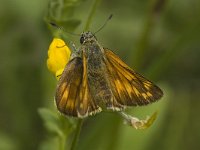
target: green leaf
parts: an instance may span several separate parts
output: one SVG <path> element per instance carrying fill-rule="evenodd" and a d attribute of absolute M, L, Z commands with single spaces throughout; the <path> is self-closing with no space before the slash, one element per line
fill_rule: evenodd
<path fill-rule="evenodd" d="M 48 138 L 41 142 L 40 147 L 39 145 L 39 150 L 54 150 L 58 149 L 59 145 L 59 141 L 58 143 L 59 138 L 57 137 L 53 137 L 55 138 Z"/>
<path fill-rule="evenodd" d="M 19 146 L 18 145 L 17 141 L 12 137 L 8 134 L 1 131 L 0 132 L 0 149 L 3 150 L 11 150 L 18 149 Z"/>
<path fill-rule="evenodd" d="M 72 132 L 75 128 L 76 126 L 76 122 L 73 120 L 62 115 L 58 115 L 57 113 L 45 108 L 39 108 L 38 111 L 42 119 L 47 130 L 61 137 L 62 139 L 65 135 L 66 136 Z"/>
<path fill-rule="evenodd" d="M 48 109 L 44 108 L 40 108 L 38 111 L 40 115 L 43 120 L 45 126 L 48 131 L 49 129 L 49 131 L 58 135 L 61 137 L 63 136 L 63 133 L 61 128 L 60 125 L 59 119 L 57 114 L 53 112 Z"/>

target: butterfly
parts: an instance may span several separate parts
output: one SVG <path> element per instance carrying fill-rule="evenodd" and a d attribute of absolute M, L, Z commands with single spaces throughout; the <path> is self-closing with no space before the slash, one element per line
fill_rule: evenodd
<path fill-rule="evenodd" d="M 122 111 L 128 106 L 140 106 L 149 104 L 158 100 L 164 95 L 161 89 L 149 80 L 144 77 L 132 69 L 119 58 L 115 53 L 108 49 L 103 47 L 99 44 L 95 35 L 91 32 L 84 32 L 81 34 L 80 41 L 81 45 L 79 49 L 71 55 L 70 61 L 67 64 L 58 82 L 56 90 L 55 99 L 58 110 L 63 114 L 68 116 L 82 118 L 93 115 L 102 111 L 103 110 L 118 111 Z"/>

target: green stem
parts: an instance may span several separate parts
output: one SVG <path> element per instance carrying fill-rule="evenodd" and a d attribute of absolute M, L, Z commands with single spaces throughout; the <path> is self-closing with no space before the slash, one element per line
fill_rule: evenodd
<path fill-rule="evenodd" d="M 81 130 L 83 123 L 84 120 L 83 119 L 79 119 L 77 123 L 76 132 L 75 130 L 74 140 L 73 138 L 72 144 L 70 150 L 75 150 L 77 145 Z"/>
<path fill-rule="evenodd" d="M 86 31 L 89 30 L 90 25 L 93 17 L 97 8 L 98 4 L 99 4 L 100 0 L 95 0 L 93 4 L 88 17 L 87 20 L 84 30 Z"/>
<path fill-rule="evenodd" d="M 137 69 L 141 67 L 143 65 L 143 61 L 144 55 L 145 55 L 149 45 L 149 37 L 151 33 L 153 25 L 153 19 L 150 14 L 150 17 L 148 17 L 144 27 L 142 35 L 139 42 L 136 50 L 135 51 L 134 57 L 133 61 L 134 59 L 134 64 Z"/>
<path fill-rule="evenodd" d="M 66 136 L 62 136 L 61 138 L 60 136 L 60 142 L 59 147 L 60 145 L 59 150 L 65 150 L 65 148 Z"/>

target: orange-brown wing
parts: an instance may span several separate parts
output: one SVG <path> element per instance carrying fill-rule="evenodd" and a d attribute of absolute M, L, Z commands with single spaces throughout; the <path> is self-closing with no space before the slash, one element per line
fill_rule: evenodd
<path fill-rule="evenodd" d="M 114 97 L 115 103 L 118 103 L 118 105 L 128 106 L 145 105 L 153 102 L 161 98 L 163 94 L 162 90 L 157 86 L 150 81 L 146 79 L 141 75 L 132 70 L 129 66 L 124 63 L 120 58 L 111 51 L 107 49 L 103 49 L 105 50 L 106 59 L 105 57 L 105 63 L 107 67 L 109 80 Z M 114 107 L 113 110 L 115 110 Z"/>
<path fill-rule="evenodd" d="M 55 99 L 58 110 L 62 113 L 69 116 L 78 117 L 83 118 L 96 113 L 102 110 L 101 109 L 101 108 L 97 106 L 92 97 L 89 91 L 88 84 L 87 80 L 86 65 L 85 61 L 78 57 L 74 57 L 68 64 L 63 72 L 58 84 L 56 91 Z"/>

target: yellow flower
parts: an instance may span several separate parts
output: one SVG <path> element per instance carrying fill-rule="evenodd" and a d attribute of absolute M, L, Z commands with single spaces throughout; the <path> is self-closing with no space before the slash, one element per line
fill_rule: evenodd
<path fill-rule="evenodd" d="M 67 46 L 63 40 L 56 38 L 55 37 L 49 47 L 48 52 L 47 66 L 50 71 L 55 75 L 58 80 L 63 71 L 70 58 L 71 52 L 69 48 Z"/>

